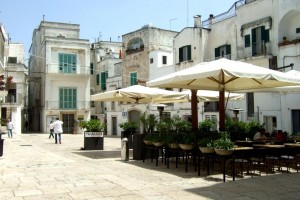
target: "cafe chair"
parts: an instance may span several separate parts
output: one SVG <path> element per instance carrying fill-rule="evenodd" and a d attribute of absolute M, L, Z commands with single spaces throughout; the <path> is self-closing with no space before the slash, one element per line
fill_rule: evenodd
<path fill-rule="evenodd" d="M 258 171 L 260 176 L 263 171 L 265 171 L 266 167 L 266 159 L 265 150 L 267 149 L 261 148 L 255 148 L 254 150 L 253 148 L 252 154 L 249 159 L 251 172 L 252 178 L 256 171 L 256 170 Z"/>

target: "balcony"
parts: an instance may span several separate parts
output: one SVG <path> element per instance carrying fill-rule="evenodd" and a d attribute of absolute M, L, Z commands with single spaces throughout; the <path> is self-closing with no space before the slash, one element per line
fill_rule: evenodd
<path fill-rule="evenodd" d="M 79 65 L 77 63 L 76 67 L 72 68 L 71 67 L 67 68 L 66 66 L 63 70 L 58 64 L 55 64 L 51 63 L 53 64 L 48 64 L 46 69 L 48 70 L 46 72 L 50 74 L 62 74 L 79 75 L 89 75 L 90 73 L 90 68 L 89 66 L 85 66 Z"/>
<path fill-rule="evenodd" d="M 262 42 L 252 43 L 251 46 L 247 47 L 243 46 L 238 46 L 237 57 L 237 59 L 244 59 L 253 57 L 257 56 L 261 56 L 272 55 L 271 44 L 271 42 L 266 42 L 266 44 L 263 40 Z"/>
<path fill-rule="evenodd" d="M 59 101 L 46 101 L 45 104 L 45 109 L 48 110 L 90 110 L 91 102 L 89 101 L 84 101 L 70 102 L 66 102 L 62 103 Z"/>
<path fill-rule="evenodd" d="M 299 43 L 300 43 L 300 38 L 292 39 L 294 40 L 289 40 L 285 37 L 283 37 L 283 41 L 282 41 L 278 43 L 278 47 L 280 47 L 288 45 L 295 45 Z"/>

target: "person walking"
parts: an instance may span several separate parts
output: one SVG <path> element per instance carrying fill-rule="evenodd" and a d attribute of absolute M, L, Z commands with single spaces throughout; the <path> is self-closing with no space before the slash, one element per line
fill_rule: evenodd
<path fill-rule="evenodd" d="M 12 132 L 14 125 L 13 127 L 13 123 L 9 120 L 11 119 L 8 119 L 7 126 L 8 133 L 8 137 L 11 138 L 13 137 L 13 132 Z"/>
<path fill-rule="evenodd" d="M 50 124 L 50 131 L 49 140 L 51 137 L 54 138 L 54 130 L 52 125 L 51 127 L 51 124 L 54 122 L 51 120 Z"/>
<path fill-rule="evenodd" d="M 55 122 L 50 125 L 50 128 L 54 127 L 53 128 L 55 136 L 55 143 L 56 145 L 58 141 L 61 145 L 61 140 L 62 136 L 61 135 L 63 132 L 62 126 L 63 122 L 59 120 L 59 118 L 57 117 Z"/>

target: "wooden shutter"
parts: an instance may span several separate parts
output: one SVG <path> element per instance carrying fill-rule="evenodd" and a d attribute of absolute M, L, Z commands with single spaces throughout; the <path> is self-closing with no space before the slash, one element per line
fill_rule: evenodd
<path fill-rule="evenodd" d="M 183 47 L 179 48 L 179 62 L 182 62 L 183 60 L 183 48 L 181 48 Z"/>
<path fill-rule="evenodd" d="M 249 47 L 251 46 L 250 41 L 250 34 L 246 35 L 245 36 L 244 41 L 245 45 L 244 43 L 245 46 L 246 47 L 244 48 Z"/>
<path fill-rule="evenodd" d="M 218 47 L 219 48 L 215 48 L 215 58 L 219 58 L 220 56 L 220 48 Z"/>
<path fill-rule="evenodd" d="M 188 59 L 186 60 L 191 60 L 191 45 L 188 45 L 187 48 L 188 55 L 187 56 Z"/>

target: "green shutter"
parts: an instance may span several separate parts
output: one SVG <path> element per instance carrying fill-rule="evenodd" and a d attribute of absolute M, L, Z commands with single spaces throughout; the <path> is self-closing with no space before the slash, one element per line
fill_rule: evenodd
<path fill-rule="evenodd" d="M 226 45 L 226 56 L 227 54 L 226 58 L 228 59 L 231 59 L 231 45 Z"/>
<path fill-rule="evenodd" d="M 246 49 L 247 46 L 248 47 L 252 46 L 250 44 L 250 34 L 246 35 L 245 36 L 244 41 L 245 45 L 244 43 Z"/>
<path fill-rule="evenodd" d="M 101 72 L 101 90 L 106 90 L 106 72 Z"/>
<path fill-rule="evenodd" d="M 219 58 L 220 56 L 220 48 L 218 47 L 219 48 L 215 48 L 215 58 Z"/>
<path fill-rule="evenodd" d="M 182 62 L 183 60 L 183 48 L 181 48 L 183 47 L 179 48 L 179 62 Z"/>
<path fill-rule="evenodd" d="M 100 81 L 100 75 L 98 73 L 96 76 L 96 85 L 99 85 Z"/>
<path fill-rule="evenodd" d="M 265 32 L 265 42 L 269 42 L 270 41 L 269 30 L 270 29 L 266 29 Z"/>
<path fill-rule="evenodd" d="M 93 63 L 90 63 L 90 74 L 93 75 L 94 73 Z"/>
<path fill-rule="evenodd" d="M 130 83 L 131 87 L 132 85 L 136 85 L 137 83 L 137 73 L 131 73 L 130 76 Z"/>
<path fill-rule="evenodd" d="M 191 60 L 191 45 L 188 45 L 187 47 L 188 53 L 188 57 L 187 55 L 188 60 Z"/>

